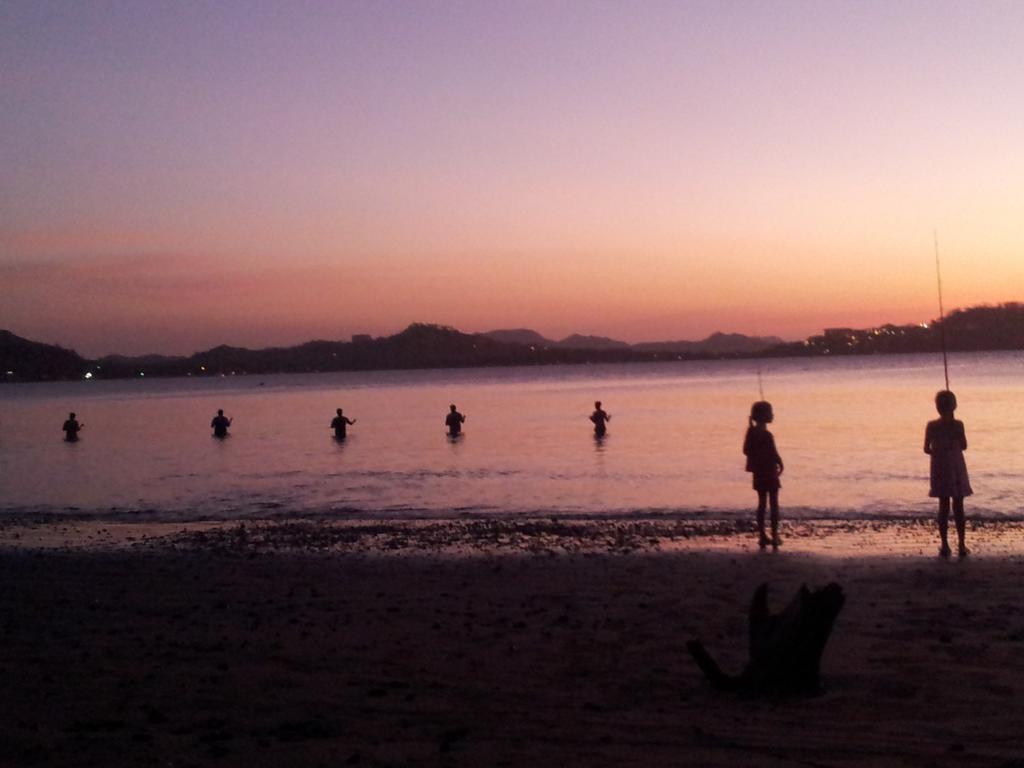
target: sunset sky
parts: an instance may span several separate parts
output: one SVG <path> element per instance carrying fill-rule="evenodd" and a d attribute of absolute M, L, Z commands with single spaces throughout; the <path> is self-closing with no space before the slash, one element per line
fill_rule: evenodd
<path fill-rule="evenodd" d="M 800 338 L 826 327 L 926 320 L 937 315 L 932 232 L 938 230 L 948 307 L 1024 299 L 1024 2 L 421 2 L 57 2 L 6 0 L 0 14 L 0 328 L 90 354 L 194 351 L 221 343 L 257 347 L 398 331 L 412 321 L 445 323 L 467 331 L 529 326 L 555 339 L 576 331 L 634 341 L 699 338 L 717 330 Z"/>

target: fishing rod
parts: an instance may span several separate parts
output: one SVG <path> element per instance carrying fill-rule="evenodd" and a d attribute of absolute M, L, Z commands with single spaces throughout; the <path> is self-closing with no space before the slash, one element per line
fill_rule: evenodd
<path fill-rule="evenodd" d="M 762 372 L 761 365 L 759 362 L 756 367 L 758 387 L 759 391 L 760 401 L 764 401 L 764 395 L 762 377 Z"/>
<path fill-rule="evenodd" d="M 945 329 L 945 323 L 942 292 L 942 285 L 937 234 L 937 230 L 933 230 L 935 261 L 940 319 L 940 336 L 943 358 L 945 385 L 945 389 L 949 391 L 948 357 Z"/>

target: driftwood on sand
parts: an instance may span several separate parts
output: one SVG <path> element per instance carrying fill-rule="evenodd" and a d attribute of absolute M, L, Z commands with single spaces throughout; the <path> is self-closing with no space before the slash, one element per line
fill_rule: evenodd
<path fill-rule="evenodd" d="M 835 621 L 845 602 L 845 596 L 839 584 L 831 583 L 821 589 L 811 591 L 802 585 L 788 606 L 780 613 L 773 615 L 769 613 L 767 605 L 768 584 L 763 584 L 755 591 L 749 615 L 749 662 L 741 674 L 734 676 L 725 674 L 711 657 L 699 640 L 691 640 L 686 647 L 716 690 L 789 695 L 809 695 L 821 692 L 819 672 L 821 657 Z"/>

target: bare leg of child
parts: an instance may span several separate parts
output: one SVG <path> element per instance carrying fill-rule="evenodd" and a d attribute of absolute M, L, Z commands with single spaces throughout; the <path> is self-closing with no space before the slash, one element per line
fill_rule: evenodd
<path fill-rule="evenodd" d="M 941 544 L 939 552 L 940 556 L 948 556 L 951 552 L 948 542 L 948 521 L 950 509 L 950 497 L 939 497 L 938 525 Z"/>
<path fill-rule="evenodd" d="M 779 507 L 778 490 L 769 491 L 771 532 L 772 533 L 771 540 L 773 547 L 776 548 L 781 545 L 781 540 L 778 534 L 779 516 Z"/>
<path fill-rule="evenodd" d="M 765 516 L 767 501 L 767 491 L 758 490 L 758 504 L 756 516 L 759 535 L 759 547 L 765 548 L 769 542 L 765 529 Z"/>
<path fill-rule="evenodd" d="M 958 555 L 962 557 L 968 554 L 968 550 L 965 544 L 965 518 L 963 497 L 954 497 L 952 503 L 954 519 L 958 538 Z"/>

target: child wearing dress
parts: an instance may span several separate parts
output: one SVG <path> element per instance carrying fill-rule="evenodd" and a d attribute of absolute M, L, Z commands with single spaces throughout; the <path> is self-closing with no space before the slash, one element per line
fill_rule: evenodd
<path fill-rule="evenodd" d="M 781 543 L 778 533 L 779 510 L 778 493 L 781 486 L 779 478 L 783 471 L 783 462 L 777 451 L 773 435 L 767 429 L 767 425 L 773 421 L 773 412 L 771 404 L 765 401 L 757 401 L 752 406 L 749 421 L 749 426 L 744 440 L 743 453 L 747 457 L 746 471 L 753 474 L 753 486 L 758 495 L 757 521 L 759 536 L 759 545 L 763 550 L 769 542 L 776 549 Z M 771 539 L 766 535 L 765 526 L 766 504 L 770 504 L 771 518 Z"/>
<path fill-rule="evenodd" d="M 964 497 L 972 494 L 963 453 L 967 446 L 963 422 L 952 417 L 958 404 L 953 392 L 944 389 L 935 395 L 935 405 L 940 418 L 927 423 L 924 444 L 924 452 L 930 455 L 930 496 L 939 499 L 938 524 L 941 543 L 939 554 L 944 557 L 951 555 L 948 540 L 948 521 L 951 503 L 958 537 L 958 553 L 961 558 L 969 553 L 965 545 L 965 530 Z"/>

